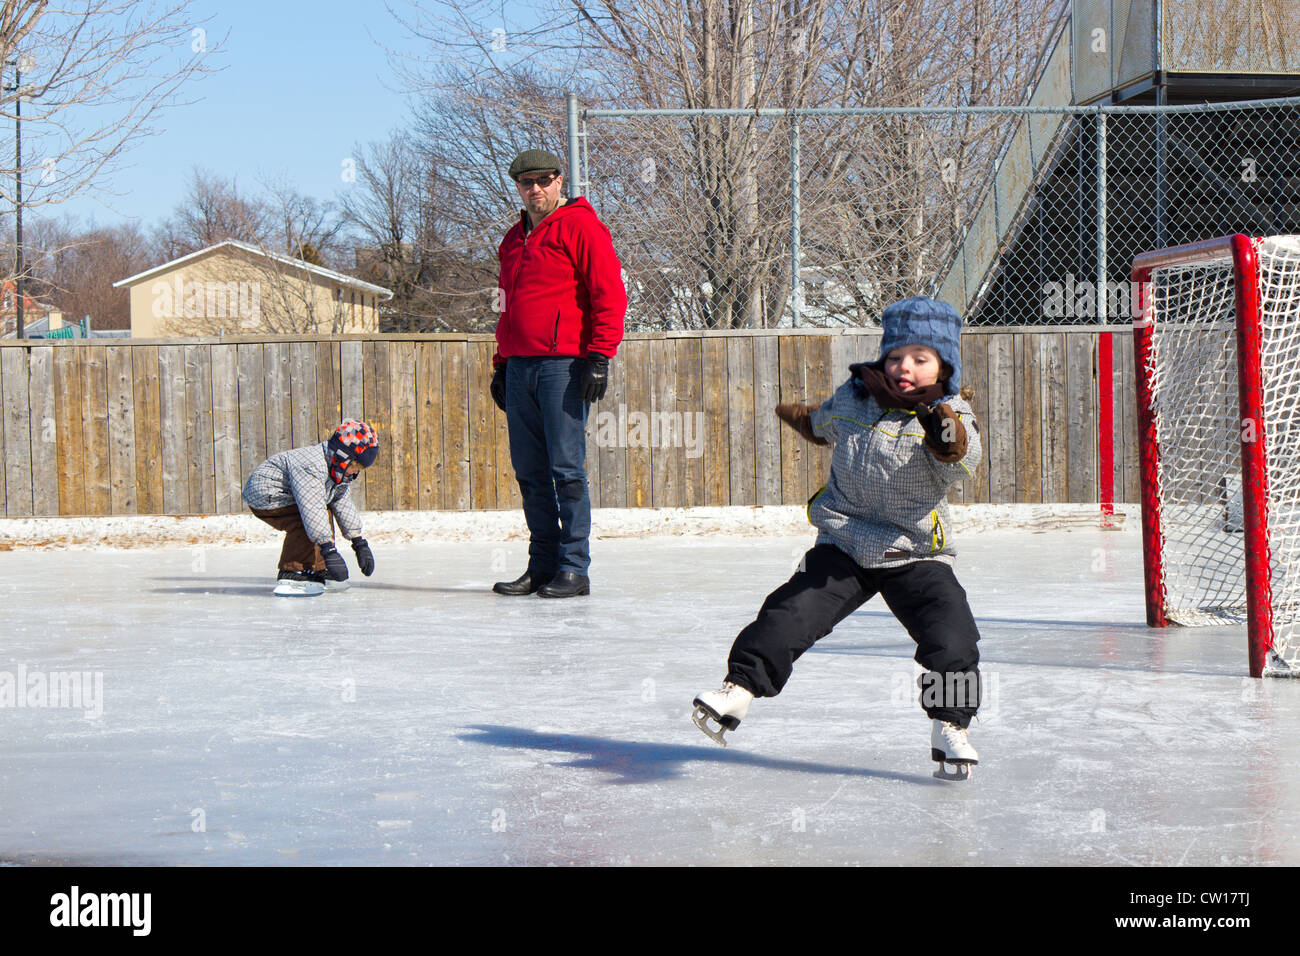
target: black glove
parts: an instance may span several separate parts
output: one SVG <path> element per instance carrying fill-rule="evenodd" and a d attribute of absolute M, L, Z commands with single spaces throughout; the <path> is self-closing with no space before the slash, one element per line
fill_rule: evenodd
<path fill-rule="evenodd" d="M 496 366 L 490 385 L 491 394 L 495 403 L 501 411 L 506 411 L 506 373 L 507 363 L 503 362 Z"/>
<path fill-rule="evenodd" d="M 606 356 L 596 353 L 587 355 L 582 385 L 583 395 L 583 400 L 588 403 L 593 403 L 604 397 L 608 384 L 608 372 L 609 360 Z"/>
<path fill-rule="evenodd" d="M 374 557 L 367 541 L 362 537 L 352 538 L 352 546 L 357 558 L 359 568 L 364 576 L 370 576 L 374 569 Z"/>
<path fill-rule="evenodd" d="M 326 542 L 319 545 L 319 550 L 326 564 L 326 574 L 334 580 L 341 581 L 348 580 L 348 571 L 345 561 L 337 551 L 333 542 Z"/>
<path fill-rule="evenodd" d="M 939 461 L 950 463 L 958 461 L 965 456 L 968 446 L 968 438 L 964 426 L 958 417 L 946 403 L 941 403 L 933 408 L 918 403 L 915 409 L 915 414 L 925 433 L 925 444 Z"/>

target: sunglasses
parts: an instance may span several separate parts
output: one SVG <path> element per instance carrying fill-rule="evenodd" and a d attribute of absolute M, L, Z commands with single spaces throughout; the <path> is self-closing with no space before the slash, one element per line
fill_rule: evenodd
<path fill-rule="evenodd" d="M 544 189 L 550 186 L 560 175 L 552 173 L 538 178 L 522 177 L 516 180 L 518 186 L 525 191 L 529 190 L 535 185 Z"/>

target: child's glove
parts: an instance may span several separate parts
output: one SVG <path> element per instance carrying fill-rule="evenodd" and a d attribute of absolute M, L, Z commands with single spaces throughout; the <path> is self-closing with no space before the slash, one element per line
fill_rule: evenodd
<path fill-rule="evenodd" d="M 358 565 L 363 575 L 368 576 L 372 575 L 375 566 L 373 554 L 366 540 L 362 537 L 355 537 L 351 542 L 358 561 Z"/>
<path fill-rule="evenodd" d="M 775 410 L 776 414 L 781 420 L 794 429 L 803 437 L 810 442 L 823 446 L 828 445 L 828 441 L 816 435 L 812 429 L 810 413 L 821 405 L 811 406 L 801 403 L 779 404 Z"/>
<path fill-rule="evenodd" d="M 319 544 L 319 550 L 326 564 L 327 574 L 333 579 L 339 581 L 348 580 L 348 570 L 343 558 L 339 555 L 333 541 Z"/>
<path fill-rule="evenodd" d="M 915 409 L 915 414 L 925 433 L 925 444 L 937 460 L 946 463 L 954 463 L 962 459 L 967 452 L 968 438 L 963 424 L 947 403 L 941 403 L 933 408 L 918 404 Z"/>

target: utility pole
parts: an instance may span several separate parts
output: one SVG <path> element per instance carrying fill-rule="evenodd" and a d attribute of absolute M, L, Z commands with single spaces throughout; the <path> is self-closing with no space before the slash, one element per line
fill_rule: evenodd
<path fill-rule="evenodd" d="M 22 84 L 22 74 L 25 66 L 30 70 L 30 57 L 22 57 L 6 62 L 15 69 L 15 78 L 13 86 L 5 89 L 15 93 L 15 216 L 16 228 L 15 241 L 16 245 L 15 312 L 15 339 L 24 339 L 24 297 L 23 282 L 25 267 L 23 256 L 22 210 L 23 211 L 22 180 L 21 121 L 21 105 L 24 95 Z"/>

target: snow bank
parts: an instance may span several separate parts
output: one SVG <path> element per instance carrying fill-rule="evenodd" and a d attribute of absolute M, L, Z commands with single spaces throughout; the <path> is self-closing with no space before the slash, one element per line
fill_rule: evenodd
<path fill-rule="evenodd" d="M 231 544 L 271 545 L 279 542 L 281 535 L 250 514 L 206 516 L 147 516 L 0 518 L 0 551 L 20 549 L 177 548 Z M 673 509 L 598 509 L 593 512 L 593 537 L 600 539 L 651 536 L 710 535 L 752 537 L 812 535 L 803 507 L 797 506 L 730 507 Z M 364 534 L 371 540 L 384 543 L 433 541 L 503 541 L 527 538 L 522 512 L 418 512 L 364 512 Z M 1098 505 L 975 504 L 951 506 L 956 534 L 964 530 L 1021 529 L 1046 532 L 1074 528 L 1096 528 L 1101 524 Z M 1116 505 L 1115 526 L 1131 527 L 1140 521 L 1137 505 Z"/>

